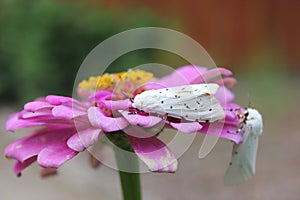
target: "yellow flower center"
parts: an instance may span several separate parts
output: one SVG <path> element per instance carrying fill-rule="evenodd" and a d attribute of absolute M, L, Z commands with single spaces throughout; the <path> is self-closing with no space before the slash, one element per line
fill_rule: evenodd
<path fill-rule="evenodd" d="M 123 72 L 110 74 L 106 74 L 99 76 L 91 76 L 88 80 L 84 80 L 80 82 L 77 89 L 78 93 L 81 97 L 85 98 L 95 92 L 102 90 L 106 90 L 112 92 L 118 99 L 122 99 L 135 96 L 137 94 L 143 92 L 146 88 L 141 85 L 149 81 L 155 79 L 152 73 L 138 69 L 136 70 L 128 70 L 127 72 Z"/>

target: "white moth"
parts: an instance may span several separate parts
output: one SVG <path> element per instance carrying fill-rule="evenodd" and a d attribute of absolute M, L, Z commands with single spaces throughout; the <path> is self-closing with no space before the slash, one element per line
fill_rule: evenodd
<path fill-rule="evenodd" d="M 225 113 L 222 107 L 219 102 L 212 94 L 215 94 L 217 91 L 219 86 L 216 84 L 210 83 L 212 84 L 201 84 L 187 85 L 175 87 L 152 90 L 145 91 L 135 96 L 132 106 L 137 109 L 149 113 L 154 113 L 160 115 L 165 115 L 177 118 L 183 118 L 188 121 L 213 122 L 225 118 Z"/>
<path fill-rule="evenodd" d="M 230 164 L 226 172 L 224 179 L 224 184 L 228 186 L 237 185 L 242 183 L 248 180 L 254 176 L 255 172 L 256 158 L 258 146 L 258 137 L 262 134 L 263 130 L 263 123 L 261 114 L 257 110 L 253 109 L 247 109 L 244 114 L 243 118 L 245 118 L 241 124 L 241 130 L 244 135 L 244 139 L 242 143 L 238 144 L 234 144 L 233 148 L 232 157 Z"/>

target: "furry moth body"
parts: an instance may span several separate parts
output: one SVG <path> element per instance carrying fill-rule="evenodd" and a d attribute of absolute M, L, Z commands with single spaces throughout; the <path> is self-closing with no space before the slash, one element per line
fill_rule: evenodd
<path fill-rule="evenodd" d="M 132 105 L 133 107 L 148 113 L 155 113 L 161 115 L 166 115 L 177 118 L 183 118 L 188 121 L 211 122 L 223 119 L 225 117 L 225 113 L 222 107 L 219 102 L 212 94 L 215 94 L 217 91 L 219 86 L 216 84 L 210 83 L 212 84 L 201 84 L 187 85 L 175 87 L 152 90 L 145 91 L 135 96 L 134 101 Z"/>
<path fill-rule="evenodd" d="M 259 138 L 263 131 L 263 123 L 261 114 L 257 110 L 253 109 L 247 109 L 244 115 L 245 120 L 242 123 L 241 131 L 244 133 L 244 138 L 242 143 L 238 144 L 234 144 L 233 148 L 232 157 L 230 164 L 226 172 L 224 179 L 224 184 L 229 186 L 241 184 L 241 183 L 245 182 L 254 176 L 255 172 L 256 158 L 258 146 Z"/>

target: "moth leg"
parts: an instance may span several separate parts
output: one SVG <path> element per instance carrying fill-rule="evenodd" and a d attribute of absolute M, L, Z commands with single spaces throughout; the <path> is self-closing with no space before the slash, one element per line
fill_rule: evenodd
<path fill-rule="evenodd" d="M 235 131 L 227 131 L 228 134 L 234 134 L 234 135 L 238 134 L 242 132 L 242 128 L 239 128 Z"/>
<path fill-rule="evenodd" d="M 161 134 L 159 133 L 163 133 L 161 132 L 165 129 L 163 128 L 161 129 L 160 129 L 158 133 L 155 134 L 156 138 L 157 137 Z"/>
<path fill-rule="evenodd" d="M 138 114 L 142 112 L 142 111 L 137 108 L 135 108 L 136 111 L 129 112 L 128 115 Z"/>

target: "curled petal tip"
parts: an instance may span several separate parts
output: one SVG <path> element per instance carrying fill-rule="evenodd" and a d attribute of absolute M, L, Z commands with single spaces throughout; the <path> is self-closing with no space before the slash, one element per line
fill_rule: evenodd
<path fill-rule="evenodd" d="M 237 82 L 237 80 L 236 79 L 231 77 L 228 77 L 224 79 L 224 85 L 231 88 L 236 86 Z"/>
<path fill-rule="evenodd" d="M 231 88 L 235 87 L 237 83 L 237 80 L 235 78 L 231 77 L 225 77 L 225 78 L 213 81 L 215 82 L 213 83 L 217 83 L 219 85 L 225 86 Z"/>
<path fill-rule="evenodd" d="M 90 163 L 93 169 L 94 168 L 99 168 L 101 166 L 101 162 L 96 158 L 92 155 L 90 155 Z"/>
<path fill-rule="evenodd" d="M 57 173 L 58 173 L 56 168 L 45 168 L 40 171 L 40 175 L 42 178 L 46 178 L 52 176 L 57 175 Z"/>
<path fill-rule="evenodd" d="M 218 68 L 221 74 L 227 76 L 231 76 L 233 74 L 232 71 L 225 68 Z"/>

